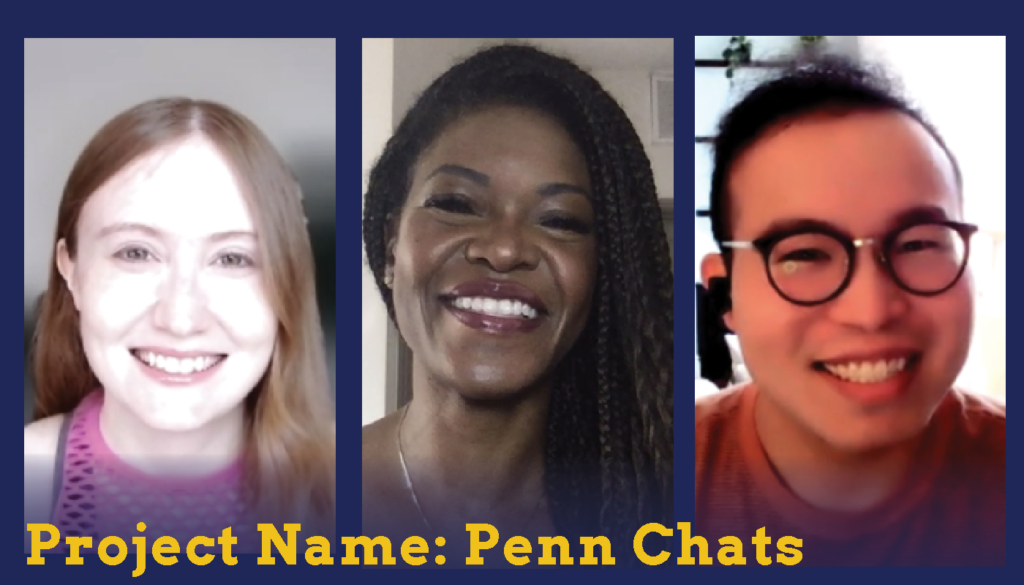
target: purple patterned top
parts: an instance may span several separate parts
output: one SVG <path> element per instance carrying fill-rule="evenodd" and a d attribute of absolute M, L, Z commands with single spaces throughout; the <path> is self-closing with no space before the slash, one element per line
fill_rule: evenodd
<path fill-rule="evenodd" d="M 110 450 L 100 432 L 99 415 L 103 401 L 103 391 L 97 391 L 88 395 L 71 414 L 62 464 L 58 470 L 61 475 L 52 522 L 60 531 L 62 544 L 50 551 L 65 554 L 69 550 L 63 542 L 66 536 L 93 536 L 92 548 L 82 549 L 83 553 L 95 553 L 101 539 L 107 536 L 120 536 L 133 552 L 132 536 L 146 536 L 148 548 L 159 536 L 174 536 L 182 550 L 194 536 L 207 536 L 216 540 L 227 526 L 232 526 L 231 534 L 238 539 L 232 550 L 236 553 L 259 551 L 259 538 L 242 497 L 242 468 L 241 460 L 213 474 L 200 477 L 179 478 L 150 475 L 131 466 Z M 139 522 L 145 522 L 145 531 L 140 533 L 136 527 Z M 217 552 L 200 547 L 199 553 Z"/>

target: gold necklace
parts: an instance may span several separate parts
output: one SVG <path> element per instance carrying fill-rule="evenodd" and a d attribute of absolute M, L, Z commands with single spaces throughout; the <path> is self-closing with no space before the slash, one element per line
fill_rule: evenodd
<path fill-rule="evenodd" d="M 406 463 L 402 446 L 401 433 L 408 410 L 408 404 L 404 409 L 398 426 L 397 437 L 397 445 L 400 464 L 402 468 L 404 479 L 412 501 L 416 508 L 424 524 L 432 535 L 437 535 L 437 533 L 428 519 L 420 503 Z M 533 523 L 544 499 L 544 493 L 541 489 L 541 493 L 532 512 L 525 523 L 517 534 L 521 533 Z"/>

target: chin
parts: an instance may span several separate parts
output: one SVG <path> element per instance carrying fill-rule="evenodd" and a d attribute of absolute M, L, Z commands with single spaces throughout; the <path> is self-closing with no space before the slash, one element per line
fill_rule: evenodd
<path fill-rule="evenodd" d="M 157 430 L 169 432 L 186 432 L 196 430 L 209 422 L 209 418 L 189 412 L 163 412 L 158 414 L 150 415 L 145 418 L 147 425 Z"/>
<path fill-rule="evenodd" d="M 530 388 L 536 387 L 541 376 L 533 376 L 521 370 L 511 371 L 505 368 L 482 365 L 478 365 L 452 384 L 464 398 L 475 401 L 502 401 L 516 399 L 530 393 Z"/>
<path fill-rule="evenodd" d="M 232 410 L 232 406 L 225 405 L 241 404 L 244 396 L 236 400 L 225 397 L 218 397 L 208 389 L 200 388 L 172 388 L 156 387 L 148 390 L 145 396 L 133 396 L 121 397 L 132 412 L 148 426 L 156 430 L 170 432 L 184 432 L 193 431 L 208 425 Z"/>
<path fill-rule="evenodd" d="M 183 401 L 163 398 L 158 399 L 147 405 L 140 405 L 136 412 L 148 426 L 157 430 L 173 432 L 183 432 L 192 431 L 202 427 L 216 418 L 216 413 L 210 411 L 208 406 L 192 401 Z"/>
<path fill-rule="evenodd" d="M 868 453 L 898 446 L 917 437 L 928 424 L 917 420 L 909 420 L 905 417 L 886 417 L 885 420 L 877 420 L 845 423 L 844 426 L 851 431 L 840 435 L 827 431 L 822 435 L 836 450 L 851 453 Z"/>

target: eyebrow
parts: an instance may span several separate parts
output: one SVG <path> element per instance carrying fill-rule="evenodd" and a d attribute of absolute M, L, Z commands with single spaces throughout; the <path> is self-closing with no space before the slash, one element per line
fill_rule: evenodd
<path fill-rule="evenodd" d="M 99 231 L 98 236 L 101 239 L 118 233 L 131 232 L 138 232 L 154 238 L 163 238 L 165 234 L 159 230 L 149 225 L 133 222 L 118 222 L 104 227 Z M 238 238 L 247 238 L 256 239 L 256 235 L 253 231 L 239 230 L 217 232 L 206 236 L 207 240 L 217 242 L 229 239 Z"/>
<path fill-rule="evenodd" d="M 791 218 L 773 221 L 763 232 L 759 239 L 785 233 L 822 229 L 847 235 L 852 238 L 856 237 L 848 230 L 828 221 L 806 218 Z M 889 220 L 888 229 L 892 230 L 914 224 L 932 222 L 946 222 L 950 220 L 945 210 L 936 206 L 919 206 L 902 211 Z"/>
<path fill-rule="evenodd" d="M 449 164 L 443 164 L 438 167 L 425 178 L 428 180 L 440 174 L 445 174 L 463 178 L 483 186 L 489 186 L 490 182 L 490 177 L 485 174 L 479 172 L 459 165 Z"/>
<path fill-rule="evenodd" d="M 487 175 L 478 171 L 459 165 L 451 164 L 443 164 L 430 173 L 426 178 L 426 181 L 440 174 L 446 174 L 466 179 L 484 187 L 490 186 L 491 178 Z M 569 183 L 545 183 L 536 189 L 537 194 L 545 198 L 563 194 L 577 194 L 589 198 L 589 192 L 583 188 L 570 184 Z"/>

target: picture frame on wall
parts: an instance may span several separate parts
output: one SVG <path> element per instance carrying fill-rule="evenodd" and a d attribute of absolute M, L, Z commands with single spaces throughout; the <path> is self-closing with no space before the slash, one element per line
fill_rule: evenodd
<path fill-rule="evenodd" d="M 674 144 L 674 72 L 660 72 L 651 75 L 652 123 L 652 144 Z"/>

